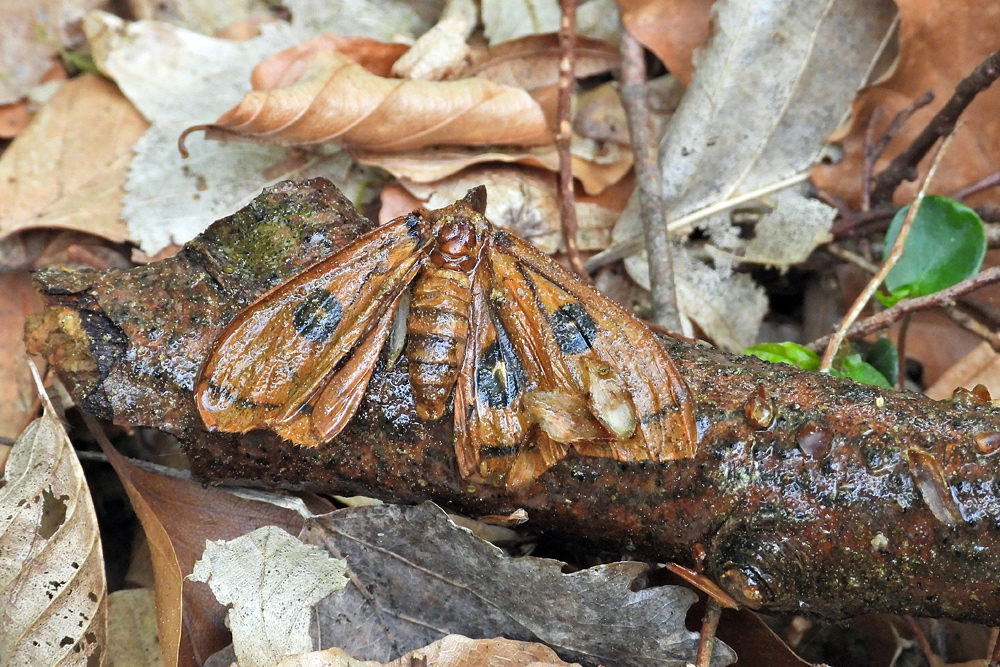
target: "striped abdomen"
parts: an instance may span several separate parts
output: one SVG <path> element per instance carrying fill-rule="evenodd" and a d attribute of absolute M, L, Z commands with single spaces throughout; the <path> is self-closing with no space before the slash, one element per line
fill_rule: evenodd
<path fill-rule="evenodd" d="M 417 416 L 425 420 L 437 420 L 443 416 L 448 398 L 454 386 L 465 352 L 468 333 L 471 292 L 470 276 L 458 267 L 439 267 L 430 262 L 416 282 L 407 320 L 407 356 L 409 360 L 409 375 L 415 398 Z"/>

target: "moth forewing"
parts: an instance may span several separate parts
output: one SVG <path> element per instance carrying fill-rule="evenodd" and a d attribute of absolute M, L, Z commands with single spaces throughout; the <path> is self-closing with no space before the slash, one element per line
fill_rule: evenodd
<path fill-rule="evenodd" d="M 195 394 L 200 413 L 207 427 L 229 432 L 244 432 L 286 421 L 307 403 L 330 379 L 337 366 L 381 316 L 394 305 L 399 293 L 417 273 L 427 239 L 420 233 L 421 218 L 412 215 L 403 220 L 377 229 L 267 292 L 236 317 L 222 332 L 200 375 Z"/>

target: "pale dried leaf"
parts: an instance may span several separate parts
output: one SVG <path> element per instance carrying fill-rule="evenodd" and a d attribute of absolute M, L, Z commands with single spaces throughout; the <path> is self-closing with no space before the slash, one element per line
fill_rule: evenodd
<path fill-rule="evenodd" d="M 485 34 L 491 45 L 533 34 L 558 32 L 561 18 L 561 14 L 558 0 L 481 0 L 482 21 Z"/>
<path fill-rule="evenodd" d="M 401 184 L 431 209 L 439 208 L 462 197 L 470 189 L 478 185 L 486 185 L 489 192 L 486 215 L 495 224 L 513 231 L 548 254 L 554 254 L 563 248 L 562 230 L 559 215 L 556 175 L 537 170 L 505 166 L 482 166 L 465 170 L 454 176 L 431 184 L 423 184 L 401 179 Z M 604 195 L 597 197 L 581 197 L 577 199 L 578 241 L 581 250 L 598 250 L 607 247 L 613 225 L 620 215 L 623 202 L 607 189 Z"/>
<path fill-rule="evenodd" d="M 335 648 L 287 658 L 279 663 L 278 667 L 412 667 L 416 660 L 423 659 L 425 664 L 441 667 L 573 667 L 577 664 L 563 662 L 550 648 L 541 644 L 516 641 L 501 638 L 476 640 L 457 635 L 449 635 L 388 663 L 356 660 L 339 648 Z"/>
<path fill-rule="evenodd" d="M 716 346 L 729 351 L 738 352 L 755 342 L 757 333 L 768 305 L 766 294 L 748 275 L 734 272 L 731 259 L 722 253 L 716 253 L 713 267 L 693 257 L 685 248 L 674 245 L 673 252 L 676 290 L 679 307 L 683 313 L 697 324 Z M 648 289 L 649 281 L 646 271 L 645 251 L 640 254 L 627 258 L 625 262 L 630 274 L 639 284 Z"/>
<path fill-rule="evenodd" d="M 107 653 L 110 664 L 131 667 L 161 667 L 163 663 L 157 636 L 156 614 L 153 590 L 145 588 L 116 591 L 108 596 L 109 608 L 108 640 Z"/>
<path fill-rule="evenodd" d="M 337 511 L 307 523 L 304 540 L 323 545 L 335 556 L 348 559 L 352 584 L 317 605 L 317 630 L 325 646 L 337 646 L 359 659 L 388 660 L 454 632 L 471 637 L 505 637 L 548 644 L 564 658 L 590 664 L 679 666 L 693 659 L 699 637 L 684 627 L 684 617 L 695 596 L 690 590 L 668 586 L 634 592 L 630 587 L 649 567 L 640 563 L 615 563 L 564 575 L 558 561 L 532 558 L 513 559 L 450 522 L 439 508 L 427 503 L 418 507 L 387 505 Z M 721 666 L 734 660 L 728 647 L 719 645 L 712 665 Z"/>
<path fill-rule="evenodd" d="M 789 178 L 804 171 L 822 151 L 825 135 L 840 121 L 855 90 L 864 82 L 894 15 L 894 6 L 887 0 L 874 3 L 861 0 L 829 0 L 819 3 L 803 3 L 792 0 L 755 0 L 751 2 L 719 1 L 713 9 L 715 22 L 713 36 L 695 58 L 697 68 L 692 83 L 667 129 L 660 147 L 664 203 L 668 222 Z M 733 313 L 731 308 L 710 308 L 718 315 L 729 309 L 732 317 L 710 317 L 704 312 L 705 300 L 698 300 L 700 316 L 689 313 L 714 341 L 730 349 L 738 341 L 751 340 L 764 311 Z M 699 222 L 717 247 L 734 252 L 741 248 L 740 234 L 730 225 L 727 212 Z M 641 236 L 637 216 L 625 216 L 615 231 L 616 244 Z M 747 284 L 733 284 L 741 308 L 764 303 L 760 294 L 752 295 Z M 633 260 L 627 266 L 635 280 L 647 280 L 646 262 Z M 727 292 L 718 276 L 714 282 L 721 296 Z M 782 35 L 778 46 L 775 35 Z M 703 272 L 720 275 L 706 268 Z"/>
<path fill-rule="evenodd" d="M 4 0 L 0 5 L 0 24 L 3 28 L 3 37 L 0 41 L 0 104 L 12 103 L 28 95 L 32 87 L 37 84 L 56 62 L 58 49 L 79 46 L 81 41 L 77 25 L 87 11 L 104 4 L 104 0 Z"/>
<path fill-rule="evenodd" d="M 619 43 L 621 38 L 622 26 L 619 8 L 615 0 L 585 0 L 577 6 L 576 22 L 578 35 L 605 41 L 615 45 Z"/>
<path fill-rule="evenodd" d="M 312 605 L 347 583 L 345 562 L 333 559 L 321 549 L 303 544 L 280 528 L 267 526 L 230 541 L 209 541 L 202 557 L 195 565 L 191 579 L 209 584 L 220 603 L 231 606 L 228 613 L 229 625 L 233 633 L 234 648 L 241 667 L 267 667 L 287 656 L 309 651 L 313 645 L 308 630 Z"/>
<path fill-rule="evenodd" d="M 547 146 L 526 149 L 515 146 L 507 149 L 494 148 L 487 150 L 455 147 L 426 149 L 418 152 L 402 153 L 352 152 L 354 159 L 362 164 L 383 169 L 400 179 L 406 179 L 415 183 L 431 183 L 445 179 L 471 166 L 493 162 L 520 164 L 529 167 L 539 167 L 552 172 L 558 172 L 558 154 L 555 147 Z M 612 153 L 619 159 L 605 163 L 598 163 L 574 154 L 571 158 L 573 176 L 579 180 L 585 192 L 590 195 L 597 195 L 623 179 L 632 167 L 632 152 L 623 150 Z M 573 144 L 573 150 L 592 148 L 594 144 L 576 140 Z"/>
<path fill-rule="evenodd" d="M 253 144 L 219 145 L 208 142 L 189 143 L 193 156 L 184 161 L 176 150 L 177 137 L 194 122 L 213 119 L 240 100 L 254 64 L 265 57 L 302 40 L 301 29 L 281 24 L 267 26 L 260 37 L 244 42 L 218 40 L 156 22 L 124 23 L 110 14 L 89 14 L 86 27 L 98 66 L 118 83 L 119 87 L 153 125 L 136 146 L 126 189 L 123 214 L 129 226 L 129 235 L 150 257 L 171 244 L 180 244 L 199 234 L 211 221 L 232 213 L 259 193 L 263 187 L 286 178 L 324 176 L 335 181 L 348 196 L 358 196 L 368 173 L 353 168 L 348 157 L 338 154 L 290 158 L 285 150 Z M 298 1 L 285 3 L 299 17 Z"/>
<path fill-rule="evenodd" d="M 86 74 L 65 83 L 40 111 L 31 124 L 0 157 L 0 200 L 10 203 L 0 211 L 0 238 L 28 229 L 57 228 L 88 232 L 117 243 L 126 240 L 125 226 L 121 219 L 123 188 L 134 145 L 149 125 L 113 84 L 93 74 Z"/>
<path fill-rule="evenodd" d="M 32 422 L 16 442 L 7 461 L 4 486 L 0 487 L 0 592 L 0 665 L 80 665 L 99 664 L 105 651 L 107 624 L 106 578 L 98 526 L 91 497 L 80 464 L 61 424 L 48 405 L 43 416 Z"/>
<path fill-rule="evenodd" d="M 297 532 L 302 524 L 298 511 L 239 497 L 219 488 L 207 488 L 193 480 L 180 478 L 167 469 L 159 474 L 133 465 L 116 451 L 104 450 L 124 485 L 145 532 L 150 550 L 156 590 L 159 636 L 165 654 L 185 664 L 190 660 L 201 660 L 219 650 L 231 641 L 224 623 L 225 612 L 207 586 L 183 577 L 191 572 L 197 559 L 201 558 L 207 539 L 235 538 L 263 525 L 278 525 Z M 182 628 L 180 618 L 187 620 Z"/>
<path fill-rule="evenodd" d="M 209 35 L 214 34 L 235 23 L 248 20 L 254 17 L 270 17 L 272 4 L 265 0 L 214 0 L 208 3 L 201 0 L 131 0 L 128 4 L 134 19 L 165 21 L 182 28 Z"/>
<path fill-rule="evenodd" d="M 832 238 L 829 230 L 836 213 L 835 209 L 815 199 L 808 199 L 792 191 L 786 190 L 775 194 L 769 202 L 775 207 L 754 226 L 754 237 L 748 244 L 742 256 L 743 261 L 771 266 L 784 270 L 793 265 L 805 261 L 817 246 L 829 242 Z"/>
<path fill-rule="evenodd" d="M 544 145 L 552 143 L 552 136 L 541 108 L 524 90 L 473 78 L 446 82 L 391 79 L 373 75 L 348 56 L 331 51 L 316 54 L 296 84 L 277 90 L 256 90 L 246 94 L 242 102 L 212 124 L 208 136 L 219 137 L 230 134 L 280 145 L 306 145 L 332 143 L 365 150 L 386 151 L 412 150 L 435 145 Z"/>
<path fill-rule="evenodd" d="M 450 0 L 439 22 L 432 28 L 421 36 L 414 44 L 392 67 L 392 76 L 399 78 L 434 80 L 442 80 L 464 68 L 469 51 L 466 41 L 478 23 L 478 9 L 473 0 Z"/>

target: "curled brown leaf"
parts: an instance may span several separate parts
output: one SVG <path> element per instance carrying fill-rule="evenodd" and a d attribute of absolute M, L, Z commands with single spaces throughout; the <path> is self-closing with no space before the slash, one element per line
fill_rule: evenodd
<path fill-rule="evenodd" d="M 375 151 L 414 150 L 435 145 L 517 145 L 534 146 L 550 144 L 553 138 L 541 108 L 526 91 L 475 77 L 449 82 L 392 79 L 376 75 L 345 54 L 329 50 L 313 53 L 303 70 L 299 59 L 290 61 L 287 68 L 271 68 L 266 60 L 259 69 L 267 70 L 281 88 L 272 89 L 259 70 L 254 77 L 255 90 L 247 94 L 242 102 L 205 129 L 211 139 L 234 135 L 273 144 L 292 145 L 339 143 L 346 147 Z M 297 69 L 302 74 L 291 82 Z"/>

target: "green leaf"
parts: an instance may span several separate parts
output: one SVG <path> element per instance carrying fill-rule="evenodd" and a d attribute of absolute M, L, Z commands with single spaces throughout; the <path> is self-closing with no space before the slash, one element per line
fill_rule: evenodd
<path fill-rule="evenodd" d="M 776 363 L 787 363 L 805 370 L 813 371 L 818 370 L 820 363 L 820 357 L 814 352 L 798 344 L 789 342 L 781 343 L 763 343 L 746 348 L 742 353 L 755 356 L 765 361 Z"/>
<path fill-rule="evenodd" d="M 892 389 L 893 386 L 882 373 L 880 373 L 874 366 L 862 360 L 861 354 L 854 353 L 848 356 L 844 360 L 842 370 L 831 370 L 831 374 L 840 377 L 847 377 L 861 383 Z"/>
<path fill-rule="evenodd" d="M 972 209 L 945 197 L 933 195 L 925 197 L 904 244 L 904 254 L 886 277 L 885 284 L 892 298 L 897 301 L 904 297 L 928 295 L 951 286 L 976 274 L 981 266 L 986 250 L 986 239 L 982 221 Z M 908 210 L 908 206 L 897 212 L 886 235 L 883 261 L 887 258 Z"/>
<path fill-rule="evenodd" d="M 899 358 L 897 349 L 890 339 L 880 336 L 863 356 L 864 361 L 872 365 L 890 384 L 894 386 L 897 380 L 899 368 Z"/>

